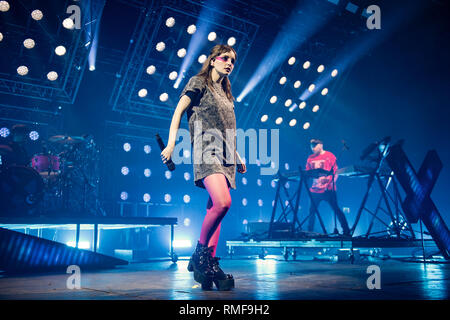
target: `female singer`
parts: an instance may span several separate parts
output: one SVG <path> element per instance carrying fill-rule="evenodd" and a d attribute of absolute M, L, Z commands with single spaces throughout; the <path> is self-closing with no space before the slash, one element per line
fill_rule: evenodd
<path fill-rule="evenodd" d="M 246 173 L 246 167 L 236 150 L 236 123 L 231 85 L 228 77 L 234 69 L 237 56 L 235 50 L 230 46 L 219 44 L 212 48 L 208 57 L 198 74 L 192 77 L 181 92 L 179 101 L 172 117 L 167 147 L 160 153 L 164 164 L 169 160 L 174 149 L 177 133 L 182 115 L 186 110 L 189 126 L 194 162 L 194 181 L 196 186 L 206 189 L 209 195 L 206 212 L 197 246 L 189 262 L 188 270 L 194 273 L 194 279 L 202 284 L 203 290 L 211 290 L 213 282 L 219 290 L 229 290 L 234 287 L 234 279 L 232 275 L 223 273 L 218 263 L 219 259 L 215 255 L 221 227 L 221 222 L 231 205 L 230 187 L 236 189 L 235 177 L 236 165 L 240 173 Z M 206 139 L 205 131 L 207 132 L 210 139 Z"/>

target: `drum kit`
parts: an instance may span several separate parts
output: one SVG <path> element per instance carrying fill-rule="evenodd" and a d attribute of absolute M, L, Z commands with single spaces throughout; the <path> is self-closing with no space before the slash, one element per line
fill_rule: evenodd
<path fill-rule="evenodd" d="M 14 215 L 37 216 L 74 214 L 91 215 L 104 214 L 99 205 L 98 196 L 99 172 L 99 151 L 91 135 L 79 136 L 55 135 L 43 143 L 44 147 L 41 153 L 33 155 L 28 165 L 19 165 L 15 160 L 14 149 L 6 145 L 0 145 L 0 199 L 1 203 L 0 214 L 9 216 Z"/>

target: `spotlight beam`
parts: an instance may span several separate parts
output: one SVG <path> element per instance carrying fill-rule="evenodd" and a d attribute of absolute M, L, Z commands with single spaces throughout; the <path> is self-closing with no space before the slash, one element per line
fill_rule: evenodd
<path fill-rule="evenodd" d="M 214 1 L 209 0 L 202 9 L 198 17 L 196 27 L 197 25 L 197 30 L 193 35 L 189 43 L 186 55 L 183 60 L 182 64 L 179 70 L 177 80 L 175 81 L 174 88 L 178 88 L 181 82 L 184 77 L 186 72 L 200 52 L 207 36 L 210 30 L 210 26 L 217 16 L 219 11 L 221 10 L 224 3 L 224 0 Z"/>
<path fill-rule="evenodd" d="M 295 50 L 303 44 L 321 28 L 331 18 L 332 14 L 330 11 L 325 11 L 320 10 L 310 2 L 299 4 L 289 17 L 287 21 L 278 34 L 272 44 L 267 53 L 237 99 L 242 100 L 250 92 L 265 78 L 284 61 Z M 299 26 L 299 13 L 302 13 L 303 23 Z"/>

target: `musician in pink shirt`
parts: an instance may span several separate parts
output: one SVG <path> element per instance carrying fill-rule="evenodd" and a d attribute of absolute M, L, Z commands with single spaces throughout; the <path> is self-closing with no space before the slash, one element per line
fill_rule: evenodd
<path fill-rule="evenodd" d="M 308 157 L 305 170 L 322 169 L 326 171 L 329 171 L 330 175 L 324 175 L 313 179 L 312 186 L 310 187 L 311 197 L 317 209 L 321 201 L 327 201 L 335 213 L 341 225 L 344 235 L 350 235 L 350 232 L 347 221 L 344 214 L 339 207 L 337 203 L 336 188 L 336 181 L 338 176 L 336 175 L 337 167 L 336 158 L 333 153 L 330 152 L 323 149 L 323 142 L 317 139 L 313 139 L 310 141 L 313 154 Z M 315 222 L 315 211 L 312 202 L 310 205 L 309 231 L 313 231 Z"/>

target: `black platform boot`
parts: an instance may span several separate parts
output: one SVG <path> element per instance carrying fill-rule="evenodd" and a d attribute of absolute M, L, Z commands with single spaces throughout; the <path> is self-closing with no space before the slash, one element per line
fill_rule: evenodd
<path fill-rule="evenodd" d="M 201 283 L 203 290 L 211 290 L 213 285 L 214 273 L 211 261 L 212 261 L 211 250 L 207 247 L 203 245 L 198 242 L 195 250 L 189 262 L 188 267 L 188 272 L 194 272 L 194 277 L 195 281 Z"/>
<path fill-rule="evenodd" d="M 221 268 L 220 269 L 219 262 L 220 258 L 211 256 L 211 265 L 212 269 L 214 272 L 214 276 L 213 281 L 219 291 L 226 291 L 230 290 L 235 287 L 234 283 L 234 279 L 232 275 L 230 274 L 225 274 Z"/>

